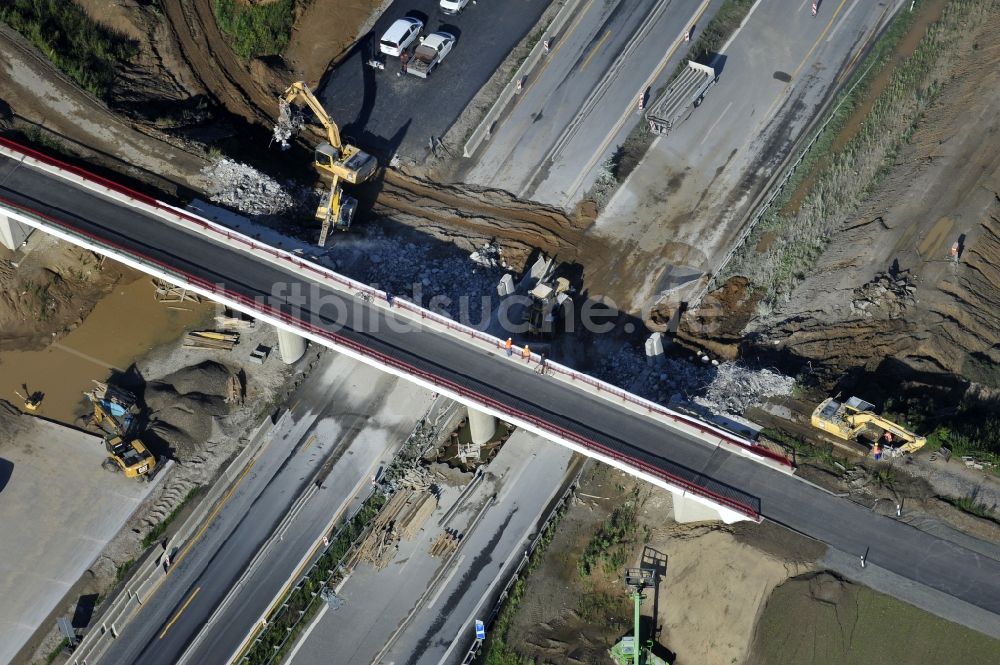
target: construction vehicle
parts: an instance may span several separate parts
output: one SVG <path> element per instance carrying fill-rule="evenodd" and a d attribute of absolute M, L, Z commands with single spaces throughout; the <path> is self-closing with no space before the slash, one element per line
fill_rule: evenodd
<path fill-rule="evenodd" d="M 126 439 L 120 436 L 107 436 L 105 440 L 105 446 L 109 456 L 102 465 L 106 470 L 123 472 L 127 478 L 150 478 L 156 466 L 156 458 L 139 439 Z"/>
<path fill-rule="evenodd" d="M 26 384 L 22 384 L 22 388 L 24 394 L 16 390 L 14 392 L 23 403 L 23 407 L 26 411 L 33 412 L 37 411 L 45 395 L 39 391 L 33 392 L 29 391 Z"/>
<path fill-rule="evenodd" d="M 156 458 L 139 438 L 131 435 L 136 426 L 139 409 L 135 395 L 127 390 L 101 382 L 95 381 L 96 388 L 86 393 L 93 405 L 93 421 L 105 434 L 104 441 L 108 456 L 102 466 L 107 470 L 123 472 L 129 478 L 143 477 L 149 479 L 156 468 Z"/>
<path fill-rule="evenodd" d="M 522 320 L 526 321 L 529 335 L 547 336 L 554 333 L 558 320 L 563 317 L 565 304 L 571 300 L 570 289 L 570 281 L 564 277 L 555 276 L 562 270 L 562 265 L 557 262 L 555 257 L 547 257 L 543 255 L 538 257 L 529 270 L 527 285 L 532 285 L 527 294 L 531 297 L 531 304 Z"/>
<path fill-rule="evenodd" d="M 355 146 L 342 143 L 339 129 L 304 81 L 299 81 L 288 87 L 279 99 L 279 119 L 274 135 L 284 144 L 299 125 L 293 118 L 291 105 L 299 100 L 309 108 L 326 131 L 327 141 L 316 146 L 314 153 L 314 167 L 323 179 L 329 182 L 329 190 L 324 203 L 317 208 L 316 217 L 322 224 L 319 245 L 324 246 L 331 225 L 338 230 L 346 230 L 350 225 L 357 207 L 356 199 L 342 194 L 340 180 L 353 184 L 363 183 L 372 177 L 377 167 L 377 159 Z"/>
<path fill-rule="evenodd" d="M 645 598 L 644 589 L 656 587 L 656 571 L 640 567 L 639 569 L 628 569 L 625 574 L 625 584 L 629 591 L 634 604 L 634 611 L 633 634 L 624 636 L 610 650 L 610 654 L 614 662 L 618 665 L 670 665 L 667 661 L 656 655 L 653 651 L 655 642 L 651 639 L 646 639 L 643 643 L 640 633 L 641 603 Z"/>
<path fill-rule="evenodd" d="M 828 398 L 818 405 L 812 414 L 811 422 L 814 427 L 844 440 L 855 441 L 871 446 L 878 445 L 892 456 L 915 452 L 925 445 L 926 439 L 874 413 L 874 405 L 857 397 L 852 397 L 844 402 L 840 402 L 833 398 Z"/>

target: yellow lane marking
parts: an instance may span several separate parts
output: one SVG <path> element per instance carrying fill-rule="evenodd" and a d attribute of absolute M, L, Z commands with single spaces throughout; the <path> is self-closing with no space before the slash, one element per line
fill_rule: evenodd
<path fill-rule="evenodd" d="M 842 0 L 831 17 L 831 18 L 820 35 L 814 43 L 798 67 L 792 75 L 792 80 L 795 80 L 800 71 L 810 57 L 832 27 L 847 0 Z"/>
<path fill-rule="evenodd" d="M 591 51 L 582 64 L 579 71 L 582 73 L 587 67 L 592 58 L 594 57 L 611 34 L 611 30 L 608 30 Z"/>
<path fill-rule="evenodd" d="M 304 452 L 317 440 L 317 436 L 314 432 L 307 440 L 300 451 Z"/>
<path fill-rule="evenodd" d="M 582 172 L 566 192 L 566 196 L 573 196 L 582 183 L 583 179 L 587 176 L 626 122 L 633 114 L 631 104 L 630 110 L 620 117 L 614 127 L 606 137 L 597 151 L 591 158 Z M 636 94 L 642 94 L 660 75 L 682 42 L 679 36 L 661 63 Z M 690 22 L 691 26 L 697 24 L 710 4 L 710 0 L 704 0 Z"/>
<path fill-rule="evenodd" d="M 178 620 L 181 615 L 187 608 L 201 589 L 198 586 L 191 594 L 174 616 L 166 625 L 158 638 L 162 640 L 174 623 Z"/>
<path fill-rule="evenodd" d="M 249 462 L 247 466 L 229 490 L 223 497 L 196 534 L 187 544 L 171 564 L 170 572 L 176 569 L 177 564 L 183 559 L 197 541 L 199 540 L 218 514 L 234 493 L 240 484 L 252 468 L 257 460 L 254 458 Z"/>
<path fill-rule="evenodd" d="M 548 54 L 543 56 L 543 65 L 541 69 L 531 77 L 522 94 L 523 98 L 527 93 L 540 78 L 542 74 L 547 68 L 562 45 L 569 41 L 570 37 L 579 26 L 582 19 L 595 0 L 589 0 L 574 20 L 569 29 L 555 44 Z"/>

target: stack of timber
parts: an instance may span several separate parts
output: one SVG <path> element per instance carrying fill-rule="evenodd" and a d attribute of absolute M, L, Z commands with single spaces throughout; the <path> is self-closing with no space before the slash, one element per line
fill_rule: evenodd
<path fill-rule="evenodd" d="M 437 506 L 436 496 L 428 492 L 409 490 L 402 490 L 395 493 L 376 518 L 368 535 L 358 548 L 356 559 L 369 562 L 377 569 L 382 569 L 390 563 L 398 550 L 400 541 L 414 539 Z"/>
<path fill-rule="evenodd" d="M 184 339 L 183 346 L 190 348 L 231 351 L 239 341 L 240 333 L 219 331 L 203 330 L 205 331 L 192 331 L 187 333 Z"/>

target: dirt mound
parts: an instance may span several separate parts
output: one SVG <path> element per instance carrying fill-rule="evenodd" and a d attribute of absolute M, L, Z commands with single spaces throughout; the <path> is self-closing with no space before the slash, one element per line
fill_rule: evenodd
<path fill-rule="evenodd" d="M 576 257 L 583 225 L 556 208 L 519 200 L 508 192 L 467 185 L 445 185 L 388 170 L 375 206 L 375 211 L 440 238 L 453 242 L 470 251 L 477 249 L 492 238 L 499 240 L 507 260 L 517 267 L 521 266 L 534 249 L 540 249 L 565 261 L 573 261 Z"/>
<path fill-rule="evenodd" d="M 150 411 L 150 429 L 170 447 L 176 460 L 183 462 L 205 449 L 205 442 L 211 436 L 215 419 L 229 415 L 230 407 L 224 400 L 232 372 L 225 366 L 211 361 L 207 361 L 195 366 L 184 368 L 146 385 L 143 398 Z"/>

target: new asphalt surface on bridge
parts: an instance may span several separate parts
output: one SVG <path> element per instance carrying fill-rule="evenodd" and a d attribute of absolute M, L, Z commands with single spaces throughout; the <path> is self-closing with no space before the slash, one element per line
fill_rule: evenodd
<path fill-rule="evenodd" d="M 197 233 L 180 229 L 157 217 L 36 168 L 2 156 L 0 160 L 0 206 L 31 212 L 51 225 L 73 229 L 116 247 L 116 252 L 169 265 L 182 281 L 194 277 L 223 286 L 230 293 L 271 300 L 274 284 L 297 285 L 312 296 L 296 311 L 285 301 L 279 308 L 339 338 L 339 343 L 363 346 L 371 355 L 379 355 L 456 386 L 517 415 L 543 424 L 558 437 L 567 433 L 614 451 L 637 465 L 647 464 L 740 501 L 755 503 L 762 516 L 858 557 L 867 552 L 868 562 L 1000 616 L 1000 562 L 871 511 L 768 466 L 727 451 L 597 396 L 530 370 L 521 363 L 463 343 L 453 336 L 411 325 L 404 331 L 386 321 L 392 313 L 341 293 Z M 338 321 L 330 316 L 334 311 L 341 313 Z M 360 319 L 368 324 L 357 328 Z"/>

